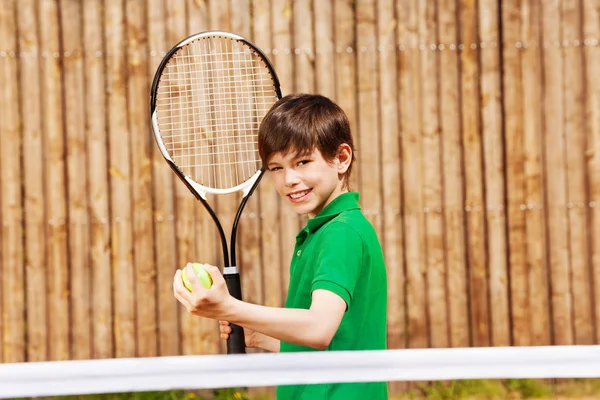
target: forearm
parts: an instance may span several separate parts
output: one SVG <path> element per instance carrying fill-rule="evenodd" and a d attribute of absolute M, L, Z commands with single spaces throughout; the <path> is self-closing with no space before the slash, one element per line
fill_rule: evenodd
<path fill-rule="evenodd" d="M 327 346 L 332 336 L 325 330 L 325 325 L 317 312 L 304 309 L 292 309 L 268 307 L 244 302 L 235 300 L 228 309 L 227 314 L 223 319 L 271 337 L 276 340 L 321 349 Z"/>
<path fill-rule="evenodd" d="M 254 342 L 254 346 L 261 349 L 271 352 L 280 352 L 280 340 L 274 338 L 265 334 L 259 332 L 255 332 Z"/>

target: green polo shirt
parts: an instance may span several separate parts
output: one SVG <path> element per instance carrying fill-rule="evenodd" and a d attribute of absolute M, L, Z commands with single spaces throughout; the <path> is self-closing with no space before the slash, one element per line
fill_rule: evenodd
<path fill-rule="evenodd" d="M 386 348 L 387 280 L 382 250 L 374 228 L 362 213 L 358 202 L 359 194 L 355 192 L 341 194 L 331 202 L 315 217 L 308 220 L 306 227 L 298 233 L 290 270 L 290 280 L 285 308 L 310 309 L 312 292 L 317 289 L 324 289 L 339 295 L 346 303 L 347 309 L 338 329 L 326 351 L 359 350 L 380 350 Z M 347 383 L 281 386 L 277 388 L 277 400 L 342 400 L 361 399 L 378 400 L 387 398 L 387 382 Z M 319 351 L 312 348 L 281 341 L 280 352 Z"/>

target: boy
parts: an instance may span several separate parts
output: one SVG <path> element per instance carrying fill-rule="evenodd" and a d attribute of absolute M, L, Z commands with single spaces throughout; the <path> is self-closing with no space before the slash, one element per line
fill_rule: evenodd
<path fill-rule="evenodd" d="M 230 332 L 229 321 L 245 328 L 246 345 L 276 352 L 356 350 L 377 350 L 386 348 L 387 282 L 382 251 L 374 229 L 361 212 L 358 202 L 358 193 L 349 191 L 348 181 L 354 156 L 354 146 L 347 117 L 338 106 L 322 95 L 288 95 L 276 103 L 266 115 L 259 129 L 259 153 L 279 194 L 297 213 L 309 217 L 306 227 L 298 233 L 290 270 L 290 280 L 285 308 L 265 307 L 240 301 L 230 296 L 218 268 L 206 265 L 214 284 L 208 291 L 200 285 L 191 270 L 187 272 L 194 289 L 191 293 L 183 287 L 179 269 L 174 278 L 174 296 L 194 314 L 220 320 L 221 337 L 226 340 Z M 372 400 L 387 399 L 387 382 L 281 386 L 277 388 L 277 400 L 310 399 L 368 399 Z"/>

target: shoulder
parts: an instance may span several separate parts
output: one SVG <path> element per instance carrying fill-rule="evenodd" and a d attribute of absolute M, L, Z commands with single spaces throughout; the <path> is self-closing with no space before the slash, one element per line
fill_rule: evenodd
<path fill-rule="evenodd" d="M 351 210 L 341 213 L 333 219 L 323 228 L 327 235 L 336 234 L 343 234 L 354 237 L 359 238 L 364 244 L 369 245 L 373 244 L 373 241 L 378 242 L 377 234 L 373 226 L 360 210 Z"/>

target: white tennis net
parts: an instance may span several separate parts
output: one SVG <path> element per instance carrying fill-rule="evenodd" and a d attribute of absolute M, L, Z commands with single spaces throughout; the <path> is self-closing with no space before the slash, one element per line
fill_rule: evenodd
<path fill-rule="evenodd" d="M 600 378 L 600 345 L 584 346 L 499 347 L 477 348 L 425 349 L 411 349 L 376 351 L 288 353 L 280 354 L 214 355 L 42 362 L 11 363 L 0 365 L 0 398 L 152 391 L 179 389 L 202 389 L 236 387 L 263 387 L 287 384 L 307 384 L 340 382 L 395 381 L 419 381 L 479 379 L 538 378 Z"/>

